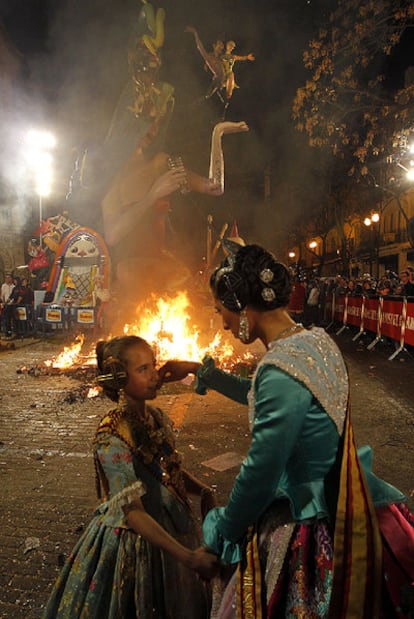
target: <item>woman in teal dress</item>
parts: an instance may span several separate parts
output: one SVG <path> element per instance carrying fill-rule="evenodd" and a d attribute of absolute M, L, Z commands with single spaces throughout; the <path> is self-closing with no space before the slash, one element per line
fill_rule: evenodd
<path fill-rule="evenodd" d="M 208 555 L 199 549 L 200 540 L 187 493 L 201 495 L 201 506 L 204 511 L 215 504 L 211 490 L 181 468 L 170 420 L 161 410 L 146 403 L 155 398 L 159 379 L 152 350 L 145 340 L 134 336 L 124 336 L 97 344 L 99 380 L 108 396 L 118 405 L 101 420 L 95 437 L 94 448 L 98 493 L 103 501 L 70 555 L 55 585 L 44 613 L 44 619 L 206 619 L 210 614 L 210 589 L 203 579 L 212 575 L 217 559 L 213 554 Z"/>
<path fill-rule="evenodd" d="M 223 594 L 217 616 L 247 618 L 363 619 L 409 617 L 408 607 L 414 579 L 414 538 L 413 515 L 408 512 L 402 493 L 373 474 L 369 446 L 356 452 L 348 404 L 349 385 L 347 372 L 340 350 L 323 329 L 315 327 L 309 330 L 292 320 L 287 310 L 291 288 L 289 271 L 267 251 L 257 245 L 233 246 L 227 258 L 212 275 L 210 282 L 217 312 L 221 315 L 224 327 L 245 344 L 260 340 L 267 349 L 250 380 L 218 370 L 210 357 L 202 363 L 169 361 L 159 371 L 163 381 L 182 379 L 188 373 L 196 374 L 196 391 L 203 395 L 209 387 L 241 403 L 248 404 L 251 444 L 225 507 L 211 509 L 203 522 L 204 544 L 227 564 L 237 566 Z"/>

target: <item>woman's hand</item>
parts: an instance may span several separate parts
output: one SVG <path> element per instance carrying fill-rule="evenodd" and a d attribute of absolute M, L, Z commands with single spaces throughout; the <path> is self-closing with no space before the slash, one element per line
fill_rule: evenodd
<path fill-rule="evenodd" d="M 202 579 L 206 580 L 210 580 L 220 572 L 221 563 L 218 556 L 210 552 L 204 547 L 200 547 L 193 552 L 190 567 L 197 572 Z"/>
<path fill-rule="evenodd" d="M 158 371 L 159 376 L 158 389 L 165 383 L 183 380 L 188 374 L 196 374 L 201 364 L 197 362 L 186 361 L 170 360 L 165 363 Z"/>

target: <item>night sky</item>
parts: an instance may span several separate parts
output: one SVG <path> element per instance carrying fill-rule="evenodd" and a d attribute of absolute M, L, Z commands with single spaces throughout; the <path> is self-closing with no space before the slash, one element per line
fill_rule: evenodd
<path fill-rule="evenodd" d="M 213 213 L 218 228 L 226 219 L 237 219 L 244 235 L 260 241 L 264 229 L 269 230 L 269 213 L 264 214 L 257 206 L 263 195 L 263 168 L 271 161 L 275 186 L 293 183 L 299 174 L 303 185 L 309 173 L 309 186 L 314 187 L 313 153 L 306 146 L 304 138 L 294 130 L 290 117 L 291 101 L 296 89 L 306 77 L 302 63 L 303 51 L 316 28 L 327 15 L 331 0 L 220 0 L 167 0 L 153 1 L 155 9 L 162 6 L 166 12 L 162 76 L 175 87 L 175 109 L 166 139 L 167 152 L 178 152 L 193 163 L 198 172 L 207 173 L 211 128 L 220 117 L 222 109 L 218 98 L 199 103 L 210 82 L 191 34 L 184 32 L 185 25 L 194 25 L 208 51 L 216 38 L 233 39 L 237 45 L 235 52 L 242 55 L 252 51 L 256 57 L 256 62 L 238 62 L 235 67 L 236 82 L 241 86 L 235 91 L 226 116 L 227 120 L 246 120 L 251 132 L 238 136 L 228 136 L 225 146 L 226 164 L 226 195 L 217 200 L 196 201 L 195 210 L 203 220 L 207 209 Z M 25 57 L 26 77 L 31 88 L 22 95 L 26 115 L 29 110 L 34 122 L 53 124 L 59 136 L 62 174 L 68 176 L 75 149 L 98 142 L 104 138 L 114 108 L 128 75 L 126 57 L 129 36 L 142 4 L 136 0 L 0 0 L 0 17 L 16 47 Z M 176 208 L 178 228 L 191 226 L 184 206 Z"/>

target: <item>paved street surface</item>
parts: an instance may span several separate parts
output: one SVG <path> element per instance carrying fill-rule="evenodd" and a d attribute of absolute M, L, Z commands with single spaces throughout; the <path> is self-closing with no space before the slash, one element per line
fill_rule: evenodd
<path fill-rule="evenodd" d="M 96 503 L 91 448 L 91 441 L 100 418 L 111 405 L 104 398 L 85 399 L 81 392 L 82 382 L 66 376 L 35 376 L 17 372 L 23 366 L 32 366 L 56 355 L 63 347 L 62 342 L 24 340 L 16 343 L 16 350 L 0 350 L 1 383 L 0 388 L 0 619 L 38 619 L 62 563 L 90 518 Z M 393 349 L 381 344 L 378 350 L 366 351 L 366 341 L 353 342 L 349 331 L 335 337 L 345 354 L 351 377 L 352 413 L 358 445 L 369 442 L 375 450 L 374 471 L 410 495 L 409 506 L 414 509 L 413 487 L 414 454 L 413 449 L 414 410 L 412 394 L 414 371 L 414 359 L 405 353 L 392 361 L 387 360 Z M 194 395 L 191 388 L 179 385 L 161 392 L 156 402 L 174 419 L 178 432 L 177 440 L 186 465 L 192 472 L 217 488 L 220 501 L 224 500 L 249 442 L 245 409 L 212 392 L 204 397 Z"/>

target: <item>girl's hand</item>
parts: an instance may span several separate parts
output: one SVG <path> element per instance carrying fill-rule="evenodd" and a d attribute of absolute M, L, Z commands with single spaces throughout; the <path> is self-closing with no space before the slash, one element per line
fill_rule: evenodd
<path fill-rule="evenodd" d="M 218 556 L 210 552 L 204 547 L 200 547 L 194 551 L 193 551 L 191 564 L 191 568 L 197 572 L 202 579 L 206 580 L 210 580 L 220 572 L 221 563 Z"/>

